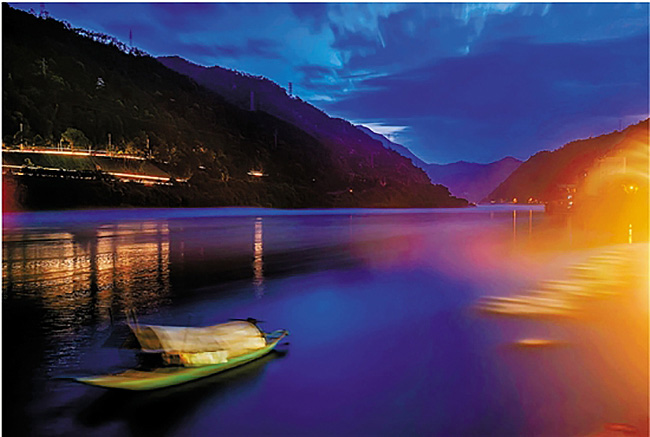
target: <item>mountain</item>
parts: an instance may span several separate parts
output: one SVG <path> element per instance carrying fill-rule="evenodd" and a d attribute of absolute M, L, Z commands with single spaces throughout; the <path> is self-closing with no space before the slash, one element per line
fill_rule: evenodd
<path fill-rule="evenodd" d="M 527 199 L 531 198 L 547 202 L 556 200 L 561 196 L 566 196 L 563 186 L 571 185 L 575 186 L 580 185 L 587 176 L 598 168 L 602 159 L 613 156 L 627 149 L 630 143 L 645 145 L 645 153 L 647 157 L 648 131 L 648 119 L 635 125 L 630 126 L 622 131 L 617 131 L 592 138 L 573 141 L 553 151 L 541 151 L 531 157 L 520 166 L 487 197 L 491 200 L 500 201 L 509 201 L 514 198 L 521 199 Z M 629 163 L 633 156 L 625 158 Z"/>
<path fill-rule="evenodd" d="M 648 210 L 649 193 L 648 189 L 650 133 L 648 119 L 622 130 L 592 138 L 579 140 L 568 143 L 556 150 L 539 152 L 526 161 L 488 196 L 495 201 L 511 201 L 515 198 L 524 202 L 531 198 L 545 203 L 547 213 L 567 217 L 566 228 L 588 238 L 589 244 L 615 244 L 647 241 L 649 223 Z"/>
<path fill-rule="evenodd" d="M 460 161 L 455 163 L 445 164 L 428 164 L 425 170 L 433 182 L 442 184 L 448 187 L 455 196 L 463 197 L 472 202 L 478 203 L 484 200 L 487 195 L 521 165 L 522 161 L 512 157 L 506 157 L 498 161 L 486 164 L 474 163 Z"/>
<path fill-rule="evenodd" d="M 259 103 L 253 111 L 247 105 L 232 103 L 230 95 L 224 96 L 169 68 L 142 52 L 125 47 L 110 36 L 78 29 L 50 18 L 39 18 L 3 4 L 3 133 L 5 147 L 16 147 L 20 145 L 55 146 L 67 135 L 85 146 L 153 157 L 154 164 L 176 178 L 188 178 L 189 182 L 165 194 L 165 188 L 157 187 L 160 198 L 153 203 L 144 189 L 130 197 L 131 184 L 110 183 L 110 187 L 98 186 L 96 193 L 111 189 L 110 196 L 94 195 L 92 199 L 84 199 L 84 206 L 141 205 L 200 206 L 241 205 L 281 207 L 407 207 L 464 206 L 464 201 L 451 197 L 445 187 L 432 185 L 424 173 L 394 152 L 388 151 L 343 120 L 333 120 L 304 102 L 292 117 L 281 117 L 263 109 L 264 93 L 260 91 Z M 234 72 L 228 72 L 249 82 L 253 78 Z M 313 120 L 326 122 L 324 127 L 309 125 Z M 252 170 L 257 171 L 265 177 L 250 176 Z M 316 135 L 325 129 L 332 130 L 325 135 Z"/>
<path fill-rule="evenodd" d="M 430 164 L 423 161 L 411 152 L 408 148 L 395 143 L 363 126 L 356 127 L 374 139 L 378 140 L 387 148 L 393 150 L 410 159 L 412 163 L 426 172 L 432 182 L 448 187 L 452 195 L 477 203 L 481 201 L 512 173 L 522 163 L 517 158 L 507 157 L 495 162 L 487 164 L 471 163 L 462 161 L 449 164 Z"/>
<path fill-rule="evenodd" d="M 388 149 L 393 150 L 405 157 L 411 160 L 412 163 L 417 167 L 422 169 L 426 171 L 426 167 L 429 165 L 423 161 L 410 151 L 409 149 L 402 145 L 393 142 L 389 140 L 384 136 L 375 132 L 370 129 L 366 127 L 361 125 L 357 125 L 356 127 L 367 135 L 376 140 L 381 142 L 384 147 Z"/>
<path fill-rule="evenodd" d="M 365 190 L 378 183 L 382 187 L 391 186 L 405 191 L 409 185 L 421 186 L 431 183 L 426 173 L 396 151 L 383 147 L 380 141 L 374 139 L 345 120 L 330 117 L 319 109 L 295 96 L 289 95 L 286 90 L 270 80 L 260 76 L 254 76 L 216 66 L 203 67 L 176 56 L 158 58 L 159 62 L 171 69 L 191 78 L 201 85 L 221 95 L 228 101 L 244 109 L 253 109 L 273 115 L 298 127 L 316 138 L 329 150 L 351 186 L 356 185 Z M 447 187 L 434 184 L 438 197 L 448 192 Z M 450 203 L 465 204 L 461 199 L 451 199 Z"/>

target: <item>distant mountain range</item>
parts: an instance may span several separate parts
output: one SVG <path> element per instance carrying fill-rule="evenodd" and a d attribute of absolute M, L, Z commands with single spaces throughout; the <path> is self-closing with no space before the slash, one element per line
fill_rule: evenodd
<path fill-rule="evenodd" d="M 489 193 L 507 178 L 514 171 L 521 165 L 522 161 L 512 157 L 507 157 L 498 161 L 486 164 L 472 163 L 462 161 L 448 164 L 429 164 L 425 170 L 434 183 L 440 183 L 449 187 L 452 194 L 465 198 L 473 202 L 478 203 L 484 200 Z"/>
<path fill-rule="evenodd" d="M 79 29 L 50 18 L 40 18 L 12 8 L 5 3 L 2 7 L 3 47 L 3 142 L 8 148 L 23 145 L 45 147 L 58 145 L 64 132 L 74 132 L 80 144 L 91 144 L 94 149 L 109 148 L 116 152 L 153 156 L 154 162 L 169 175 L 190 180 L 188 184 L 174 187 L 173 194 L 161 187 L 154 202 L 143 189 L 129 198 L 129 184 L 112 183 L 99 186 L 92 196 L 79 196 L 83 206 L 111 206 L 115 205 L 198 206 L 242 205 L 292 208 L 303 207 L 437 207 L 466 206 L 466 201 L 452 197 L 445 186 L 431 184 L 426 174 L 407 159 L 385 148 L 344 120 L 331 118 L 318 109 L 292 96 L 269 80 L 215 67 L 210 69 L 194 66 L 178 58 L 156 59 L 118 43 L 111 36 Z M 30 189 L 17 189 L 29 197 Z"/>
<path fill-rule="evenodd" d="M 381 135 L 376 133 L 364 126 L 356 126 L 361 130 L 373 138 L 381 141 L 384 147 L 391 149 L 410 159 L 418 167 L 425 171 L 433 183 L 441 184 L 447 187 L 454 196 L 461 197 L 475 203 L 482 201 L 490 193 L 514 171 L 521 165 L 522 161 L 512 157 L 507 157 L 493 163 L 483 164 L 460 161 L 455 163 L 443 164 L 426 163 L 415 155 L 407 148 L 391 141 Z"/>

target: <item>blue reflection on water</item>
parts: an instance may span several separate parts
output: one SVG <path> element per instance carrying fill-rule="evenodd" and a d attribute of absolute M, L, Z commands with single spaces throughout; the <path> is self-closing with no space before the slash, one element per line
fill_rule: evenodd
<path fill-rule="evenodd" d="M 544 350 L 530 356 L 500 347 L 528 332 L 551 332 L 572 342 L 582 335 L 576 326 L 478 318 L 470 309 L 476 297 L 498 289 L 504 295 L 533 281 L 535 272 L 523 277 L 491 274 L 492 264 L 480 238 L 487 233 L 510 239 L 513 233 L 512 206 L 458 210 L 375 210 L 289 211 L 238 209 L 84 211 L 12 215 L 5 223 L 3 266 L 4 313 L 16 330 L 26 329 L 34 342 L 9 342 L 9 348 L 25 358 L 20 364 L 4 363 L 23 376 L 5 389 L 17 395 L 16 408 L 21 410 L 36 434 L 233 435 L 334 435 L 492 435 L 535 434 L 570 435 L 590 432 L 616 408 L 603 381 L 593 376 L 602 372 L 592 351 L 575 348 Z M 47 379 L 54 374 L 85 370 L 97 371 L 130 359 L 114 349 L 99 349 L 106 339 L 108 313 L 101 308 L 111 308 L 113 317 L 135 308 L 144 324 L 205 325 L 251 316 L 265 321 L 265 329 L 288 328 L 292 334 L 283 352 L 237 371 L 162 392 L 136 395 L 106 394 L 99 390 Z M 49 272 L 39 261 L 47 249 L 57 256 L 64 241 L 75 268 L 76 281 L 42 282 Z M 521 230 L 524 236 L 535 228 L 525 205 Z M 631 382 L 621 375 L 614 381 L 627 387 Z"/>

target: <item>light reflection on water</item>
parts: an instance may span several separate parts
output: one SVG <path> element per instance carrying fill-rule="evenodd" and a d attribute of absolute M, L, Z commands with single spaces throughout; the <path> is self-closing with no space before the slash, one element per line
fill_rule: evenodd
<path fill-rule="evenodd" d="M 99 321 L 107 321 L 110 317 L 110 309 L 116 306 L 131 309 L 158 305 L 169 291 L 169 232 L 166 223 L 145 222 L 141 224 L 116 224 L 101 226 L 95 229 L 84 229 L 77 232 L 43 233 L 22 234 L 12 232 L 3 241 L 3 294 L 40 298 L 46 308 L 56 309 L 66 321 L 65 324 L 74 324 L 75 318 L 65 312 L 82 302 L 92 299 L 97 301 L 95 318 Z"/>
<path fill-rule="evenodd" d="M 47 369 L 67 365 L 76 356 L 70 351 L 80 345 L 80 336 L 88 336 L 90 331 L 107 329 L 114 314 L 124 314 L 133 310 L 151 312 L 168 302 L 169 286 L 169 230 L 165 222 L 144 222 L 136 224 L 119 223 L 62 232 L 46 232 L 41 230 L 28 232 L 12 230 L 5 234 L 3 244 L 3 295 L 5 299 L 27 300 L 44 310 L 46 316 L 42 323 L 49 338 L 53 356 L 43 363 Z"/>
<path fill-rule="evenodd" d="M 254 278 L 253 283 L 255 287 L 255 293 L 258 298 L 262 297 L 264 293 L 263 257 L 263 231 L 262 218 L 258 217 L 255 221 L 254 252 L 253 268 L 254 274 Z"/>
<path fill-rule="evenodd" d="M 505 435 L 526 433 L 552 435 L 586 434 L 608 421 L 634 422 L 634 416 L 617 410 L 617 402 L 627 395 L 635 415 L 644 390 L 633 389 L 648 376 L 638 369 L 638 350 L 620 342 L 620 332 L 643 323 L 643 316 L 625 323 L 588 326 L 477 317 L 471 310 L 478 296 L 513 294 L 541 279 L 553 277 L 575 252 L 558 253 L 554 250 L 572 248 L 573 232 L 566 223 L 555 229 L 544 228 L 542 211 L 522 207 L 426 212 L 387 212 L 285 213 L 241 210 L 221 216 L 216 212 L 169 211 L 132 213 L 127 221 L 110 213 L 90 212 L 88 224 L 79 219 L 80 212 L 60 213 L 48 221 L 36 215 L 11 220 L 3 235 L 3 291 L 5 323 L 29 333 L 32 343 L 9 342 L 9 347 L 27 355 L 20 370 L 10 362 L 6 364 L 22 376 L 10 390 L 24 394 L 16 406 L 40 434 L 146 434 L 156 431 L 178 435 L 202 435 L 217 427 L 226 434 L 368 434 Z M 132 309 L 147 323 L 204 325 L 249 316 L 268 321 L 266 329 L 287 328 L 292 332 L 288 356 L 224 380 L 212 379 L 162 395 L 130 399 L 104 397 L 95 389 L 48 381 L 44 378 L 81 369 L 102 369 L 119 361 L 117 354 L 97 352 L 109 332 L 111 316 L 118 321 Z M 567 347 L 525 351 L 502 350 L 502 346 L 527 337 L 556 339 Z M 614 353 L 602 364 L 595 358 L 606 352 Z M 55 420 L 50 412 L 64 409 L 67 413 Z M 612 372 L 609 382 L 601 380 L 603 369 Z M 620 363 L 619 353 L 634 358 Z M 571 401 L 563 404 L 558 393 Z"/>

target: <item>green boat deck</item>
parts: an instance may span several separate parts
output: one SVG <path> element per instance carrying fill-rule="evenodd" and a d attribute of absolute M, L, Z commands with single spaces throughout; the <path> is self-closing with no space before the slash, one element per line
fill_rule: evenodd
<path fill-rule="evenodd" d="M 231 358 L 227 362 L 197 367 L 163 367 L 154 369 L 149 371 L 133 369 L 114 374 L 75 378 L 76 381 L 93 386 L 108 388 L 139 391 L 159 389 L 189 382 L 225 371 L 257 359 L 271 352 L 284 337 L 288 335 L 288 331 L 282 330 L 269 335 L 271 341 L 264 347 L 250 353 Z"/>

